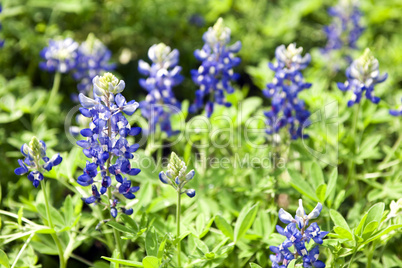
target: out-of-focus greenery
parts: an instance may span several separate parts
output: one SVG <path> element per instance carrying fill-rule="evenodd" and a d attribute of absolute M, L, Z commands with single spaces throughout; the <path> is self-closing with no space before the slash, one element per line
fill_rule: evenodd
<path fill-rule="evenodd" d="M 148 47 L 156 43 L 163 42 L 181 52 L 179 65 L 183 66 L 184 82 L 173 90 L 179 99 L 192 102 L 196 88 L 188 73 L 199 66 L 192 53 L 203 45 L 202 34 L 221 16 L 232 31 L 232 41 L 241 40 L 243 45 L 240 55 L 242 62 L 236 69 L 241 75 L 234 94 L 228 97 L 235 105 L 229 109 L 219 108 L 211 119 L 213 130 L 225 129 L 225 123 L 217 119 L 221 114 L 229 115 L 236 126 L 244 126 L 247 119 L 269 109 L 269 101 L 262 97 L 261 90 L 273 77 L 273 72 L 268 69 L 267 63 L 273 60 L 275 49 L 278 45 L 295 42 L 312 55 L 312 62 L 304 74 L 306 81 L 313 83 L 313 87 L 301 94 L 311 112 L 324 114 L 326 107 L 336 116 L 338 133 L 323 133 L 325 129 L 314 125 L 308 131 L 311 138 L 305 143 L 318 152 L 328 143 L 333 154 L 328 155 L 331 161 L 335 159 L 338 169 L 337 185 L 326 201 L 322 216 L 326 224 L 321 228 L 333 227 L 329 212 L 330 207 L 344 214 L 350 226 L 357 226 L 364 212 L 376 201 L 388 204 L 402 195 L 401 170 L 402 152 L 400 147 L 392 148 L 401 132 L 401 120 L 388 115 L 388 109 L 398 107 L 402 94 L 402 2 L 398 0 L 360 1 L 365 31 L 357 43 L 359 48 L 351 53 L 357 58 L 368 46 L 380 63 L 380 71 L 389 73 L 388 81 L 376 87 L 376 93 L 382 100 L 378 106 L 367 102 L 363 103 L 358 126 L 361 153 L 352 154 L 349 139 L 354 109 L 346 108 L 346 100 L 351 96 L 338 90 L 335 83 L 345 81 L 345 64 L 339 56 L 336 63 L 319 53 L 326 42 L 322 27 L 332 21 L 325 10 L 335 2 L 327 0 L 192 0 L 178 1 L 156 0 L 2 0 L 2 5 L 0 38 L 5 40 L 5 45 L 0 50 L 0 160 L 0 180 L 3 198 L 1 205 L 14 212 L 24 206 L 24 217 L 35 218 L 38 212 L 35 205 L 42 201 L 42 197 L 32 190 L 32 186 L 25 176 L 17 177 L 13 171 L 21 155 L 18 149 L 35 135 L 44 140 L 51 151 L 61 152 L 65 162 L 50 176 L 58 179 L 66 188 L 59 187 L 58 182 L 51 180 L 53 205 L 65 209 L 65 195 L 73 194 L 75 216 L 79 215 L 82 209 L 76 178 L 86 163 L 82 152 L 67 140 L 64 124 L 67 114 L 76 104 L 70 100 L 70 94 L 76 93 L 76 82 L 68 75 L 64 75 L 58 97 L 48 104 L 48 98 L 54 75 L 39 69 L 39 53 L 51 38 L 70 36 L 81 43 L 91 31 L 113 52 L 112 60 L 117 63 L 117 73 L 127 84 L 124 94 L 127 99 L 143 100 L 146 92 L 139 87 L 138 59 L 147 60 Z M 285 196 L 283 203 L 293 211 L 300 196 L 308 200 L 308 209 L 317 202 L 315 194 L 303 192 L 295 181 L 282 171 L 276 173 L 271 170 L 244 168 L 220 169 L 195 167 L 201 180 L 194 179 L 193 186 L 197 191 L 197 201 L 187 200 L 183 202 L 188 212 L 184 220 L 192 234 L 189 245 L 205 243 L 208 251 L 222 240 L 217 221 L 224 225 L 218 214 L 231 224 L 236 222 L 242 209 L 259 202 L 255 223 L 247 234 L 235 246 L 230 244 L 221 253 L 226 259 L 209 265 L 222 265 L 226 267 L 244 267 L 250 260 L 267 266 L 269 253 L 268 246 L 278 244 L 279 238 L 274 233 L 279 194 Z M 141 260 L 146 252 L 143 235 L 150 221 L 159 233 L 174 231 L 174 221 L 170 214 L 175 201 L 171 191 L 160 187 L 155 167 L 151 166 L 135 178 L 141 187 L 134 217 L 138 220 L 138 236 L 128 238 L 131 259 Z M 99 233 L 94 229 L 97 223 L 89 210 L 83 210 L 81 222 L 70 228 L 87 232 L 76 237 L 78 252 L 94 257 L 91 262 L 112 254 L 98 242 Z M 311 170 L 316 160 L 311 154 L 303 153 L 303 143 L 292 143 L 289 167 L 298 171 L 306 180 L 310 180 Z M 377 244 L 387 249 L 379 255 L 375 265 L 387 264 L 391 267 L 399 267 L 402 249 L 391 235 Z M 234 153 L 261 157 L 269 154 L 272 148 L 257 150 L 245 144 L 242 148 L 210 149 L 207 154 L 216 157 L 234 157 Z M 20 266 L 36 263 L 38 258 L 34 250 L 51 255 L 52 251 L 39 242 L 46 236 L 41 233 L 24 253 Z M 187 161 L 196 158 L 191 145 L 183 140 L 172 148 Z M 348 179 L 348 162 L 352 157 L 355 161 L 357 174 L 351 185 Z M 334 168 L 323 163 L 321 167 L 328 183 Z M 40 256 L 43 267 L 54 267 L 55 259 Z M 328 259 L 338 246 L 328 243 L 324 254 Z M 250 139 L 257 144 L 265 142 L 265 136 L 255 134 Z M 22 244 L 10 248 L 10 257 L 15 257 Z M 196 133 L 192 138 L 195 143 L 209 138 Z M 138 152 L 140 159 L 150 157 L 142 147 Z M 225 137 L 217 135 L 215 142 L 226 143 Z M 250 127 L 263 127 L 263 122 L 254 122 Z M 235 143 L 246 144 L 242 135 Z M 209 230 L 212 225 L 213 232 L 200 242 Z M 340 71 L 334 71 L 334 65 L 340 65 Z M 327 105 L 336 101 L 336 108 Z M 183 109 L 189 106 L 187 101 L 183 104 Z M 345 240 L 349 246 L 354 241 Z M 72 260 L 70 267 L 77 267 Z M 14 229 L 6 229 L 7 234 Z M 95 267 L 105 267 L 104 263 Z M 239 120 L 241 114 L 245 121 Z"/>

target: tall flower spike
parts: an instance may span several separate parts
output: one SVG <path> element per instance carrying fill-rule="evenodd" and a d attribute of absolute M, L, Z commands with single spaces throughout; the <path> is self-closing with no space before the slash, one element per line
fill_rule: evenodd
<path fill-rule="evenodd" d="M 79 82 L 77 86 L 79 92 L 91 96 L 92 80 L 96 75 L 101 74 L 107 71 L 111 71 L 115 69 L 115 64 L 110 64 L 111 53 L 104 44 L 91 33 L 88 35 L 87 40 L 80 44 L 77 50 L 77 57 L 76 68 L 74 69 L 73 78 Z"/>
<path fill-rule="evenodd" d="M 324 27 L 324 32 L 327 37 L 327 43 L 325 47 L 322 52 L 326 54 L 332 51 L 336 50 L 340 50 L 345 48 L 356 49 L 356 43 L 359 38 L 364 31 L 364 27 L 361 26 L 361 12 L 356 2 L 352 0 L 340 0 L 336 6 L 329 8 L 328 13 L 333 18 L 332 23 L 328 26 Z"/>
<path fill-rule="evenodd" d="M 275 246 L 269 246 L 270 250 L 276 255 L 270 255 L 270 259 L 272 263 L 272 267 L 278 268 L 287 267 L 290 261 L 296 258 L 301 258 L 303 261 L 303 267 L 325 267 L 325 265 L 322 261 L 318 260 L 319 254 L 319 247 L 317 246 L 309 251 L 307 249 L 307 244 L 312 240 L 318 244 L 323 244 L 323 238 L 329 233 L 321 231 L 317 223 L 313 222 L 310 226 L 308 221 L 318 217 L 322 209 L 322 205 L 319 202 L 317 205 L 309 215 L 306 215 L 301 198 L 299 201 L 299 207 L 296 212 L 295 219 L 287 212 L 282 209 L 279 212 L 279 218 L 283 223 L 288 224 L 285 229 L 278 225 L 276 227 L 278 233 L 286 237 L 285 241 L 277 247 Z M 292 246 L 295 250 L 289 250 Z"/>
<path fill-rule="evenodd" d="M 171 123 L 171 115 L 180 111 L 181 105 L 176 99 L 173 91 L 173 87 L 178 85 L 182 82 L 183 78 L 180 73 L 182 68 L 177 65 L 179 60 L 179 51 L 176 49 L 172 49 L 161 42 L 150 47 L 148 52 L 148 56 L 152 63 L 151 65 L 140 59 L 138 68 L 139 72 L 148 77 L 145 79 L 140 79 L 139 83 L 148 93 L 145 100 L 140 103 L 142 115 L 148 120 L 150 133 L 155 131 L 156 126 L 159 124 L 161 130 L 165 132 L 169 137 L 176 134 L 179 132 L 172 130 Z"/>
<path fill-rule="evenodd" d="M 49 46 L 44 48 L 39 55 L 46 61 L 40 63 L 39 65 L 41 69 L 50 72 L 55 72 L 66 73 L 76 67 L 77 55 L 78 43 L 71 38 L 67 38 L 63 40 L 49 40 Z"/>
<path fill-rule="evenodd" d="M 39 140 L 35 137 L 33 137 L 29 144 L 25 144 L 21 146 L 21 152 L 25 158 L 24 160 L 18 160 L 20 167 L 15 169 L 15 175 L 22 175 L 27 173 L 31 170 L 32 171 L 28 174 L 28 178 L 32 183 L 37 188 L 40 182 L 44 179 L 43 172 L 45 171 L 49 171 L 55 166 L 59 165 L 62 161 L 62 157 L 58 154 L 49 159 L 46 155 L 46 145 L 43 141 Z"/>
<path fill-rule="evenodd" d="M 380 98 L 374 95 L 374 86 L 385 81 L 389 75 L 387 73 L 380 75 L 379 67 L 379 63 L 377 59 L 373 56 L 370 50 L 367 47 L 363 55 L 354 61 L 346 71 L 347 82 L 343 83 L 337 83 L 338 88 L 342 91 L 353 91 L 353 95 L 352 99 L 348 101 L 348 107 L 350 107 L 357 103 L 358 104 L 361 100 L 364 93 L 365 93 L 366 98 L 370 100 L 373 104 L 379 104 Z"/>
<path fill-rule="evenodd" d="M 197 60 L 201 61 L 202 63 L 198 70 L 191 70 L 192 80 L 200 87 L 196 92 L 195 101 L 190 107 L 189 112 L 194 113 L 204 107 L 204 100 L 207 95 L 209 99 L 205 105 L 206 115 L 209 117 L 213 114 L 215 104 L 223 105 L 227 107 L 231 107 L 231 103 L 227 102 L 225 98 L 225 93 L 230 94 L 234 92 L 231 82 L 238 79 L 239 75 L 232 70 L 242 61 L 234 55 L 241 49 L 241 42 L 239 41 L 229 46 L 231 30 L 223 25 L 223 18 L 219 18 L 217 22 L 204 33 L 203 38 L 205 44 L 201 50 L 196 50 L 194 54 Z"/>
<path fill-rule="evenodd" d="M 120 80 L 110 73 L 107 73 L 102 76 L 97 76 L 93 79 L 95 99 L 91 99 L 80 92 L 79 98 L 83 107 L 79 109 L 83 117 L 90 118 L 89 128 L 82 129 L 80 133 L 85 139 L 77 142 L 77 145 L 83 148 L 83 153 L 91 160 L 87 162 L 82 175 L 78 176 L 77 183 L 84 187 L 92 185 L 92 196 L 83 199 L 87 204 L 96 203 L 101 203 L 101 196 L 106 194 L 109 198 L 109 204 L 102 204 L 106 207 L 109 207 L 111 216 L 115 218 L 118 212 L 118 198 L 124 197 L 128 199 L 136 198 L 134 193 L 138 191 L 139 187 L 133 186 L 131 181 L 125 176 L 135 176 L 142 170 L 131 167 L 130 159 L 134 158 L 133 154 L 139 148 L 138 144 L 130 145 L 126 138 L 129 136 L 134 136 L 139 134 L 141 129 L 137 127 L 131 127 L 124 115 L 125 114 L 132 115 L 139 105 L 135 100 L 127 102 L 121 93 L 124 89 L 125 85 L 124 81 Z M 129 215 L 133 213 L 133 209 L 128 209 L 119 205 L 122 212 Z M 116 179 L 113 181 L 111 175 Z M 98 188 L 95 184 L 100 184 Z"/>
<path fill-rule="evenodd" d="M 277 62 L 274 64 L 269 62 L 269 68 L 275 72 L 275 76 L 272 82 L 267 84 L 267 88 L 262 93 L 271 100 L 271 110 L 265 112 L 267 128 L 266 132 L 270 135 L 277 133 L 283 128 L 287 126 L 292 139 L 296 139 L 307 136 L 303 134 L 303 126 L 307 125 L 310 113 L 305 107 L 305 102 L 298 97 L 300 92 L 311 87 L 311 83 L 305 83 L 303 76 L 301 71 L 307 67 L 311 59 L 310 55 L 301 56 L 303 48 L 298 47 L 293 43 L 286 47 L 282 45 L 276 48 L 275 55 Z"/>
<path fill-rule="evenodd" d="M 159 178 L 163 184 L 170 184 L 174 188 L 181 194 L 186 193 L 190 198 L 194 197 L 196 193 L 194 189 L 190 189 L 184 190 L 184 186 L 191 180 L 192 180 L 195 174 L 195 170 L 192 170 L 186 174 L 187 167 L 184 161 L 182 161 L 173 151 L 171 154 L 170 160 L 168 164 L 166 174 L 163 170 L 159 174 Z"/>

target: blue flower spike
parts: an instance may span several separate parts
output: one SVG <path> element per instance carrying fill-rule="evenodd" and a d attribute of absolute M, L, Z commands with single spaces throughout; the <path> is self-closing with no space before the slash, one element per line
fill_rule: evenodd
<path fill-rule="evenodd" d="M 129 176 L 136 176 L 141 170 L 131 166 L 130 160 L 134 158 L 134 154 L 140 146 L 137 144 L 130 144 L 126 137 L 138 135 L 141 131 L 140 127 L 131 127 L 124 114 L 132 115 L 140 105 L 133 100 L 127 102 L 122 93 L 125 87 L 125 82 L 119 79 L 109 72 L 101 76 L 95 76 L 93 79 L 93 98 L 88 97 L 81 93 L 79 95 L 79 99 L 83 107 L 80 109 L 81 115 L 91 120 L 88 128 L 82 129 L 80 132 L 84 139 L 77 141 L 77 145 L 83 148 L 83 152 L 88 159 L 82 175 L 77 178 L 77 183 L 84 187 L 92 185 L 92 196 L 82 199 L 88 204 L 100 204 L 110 208 L 110 213 L 113 218 L 117 217 L 119 211 L 129 215 L 133 214 L 133 209 L 121 206 L 119 200 L 123 198 L 130 200 L 136 197 L 134 193 L 138 191 L 140 187 L 132 186 L 132 181 L 127 178 Z M 110 204 L 102 203 L 101 195 L 108 196 Z"/>
<path fill-rule="evenodd" d="M 396 110 L 391 109 L 389 110 L 389 114 L 393 116 L 402 116 L 402 103 L 399 108 L 400 109 L 394 109 Z M 402 102 L 402 97 L 401 99 L 401 104 Z"/>
<path fill-rule="evenodd" d="M 40 56 L 46 61 L 40 62 L 39 67 L 43 70 L 50 72 L 55 72 L 66 73 L 75 68 L 77 63 L 77 50 L 80 45 L 71 38 L 67 38 L 62 40 L 49 40 L 48 48 L 47 46 L 41 51 Z"/>
<path fill-rule="evenodd" d="M 46 155 L 46 150 L 47 148 L 45 143 L 33 136 L 29 144 L 23 144 L 20 150 L 25 158 L 24 160 L 18 160 L 20 167 L 16 168 L 14 172 L 17 175 L 23 175 L 31 171 L 28 175 L 28 179 L 32 182 L 35 188 L 37 188 L 42 180 L 44 179 L 43 172 L 47 171 L 48 172 L 52 170 L 52 168 L 58 165 L 62 162 L 62 158 L 59 154 L 55 154 L 50 160 Z"/>
<path fill-rule="evenodd" d="M 377 59 L 371 53 L 370 49 L 366 48 L 363 55 L 357 59 L 353 61 L 346 71 L 347 82 L 343 83 L 337 83 L 338 88 L 342 91 L 352 91 L 353 93 L 352 99 L 348 101 L 347 105 L 350 107 L 361 102 L 363 95 L 373 103 L 376 104 L 380 103 L 380 98 L 374 95 L 374 87 L 378 84 L 382 83 L 388 78 L 388 73 L 380 74 L 379 67 L 379 63 Z"/>
<path fill-rule="evenodd" d="M 205 107 L 206 114 L 209 118 L 214 110 L 216 104 L 230 107 L 232 104 L 226 101 L 225 94 L 231 94 L 235 91 L 230 82 L 237 80 L 240 74 L 234 73 L 233 68 L 240 64 L 241 60 L 234 55 L 241 50 L 241 42 L 238 41 L 231 45 L 229 45 L 230 42 L 231 30 L 223 24 L 223 18 L 219 18 L 213 27 L 211 27 L 203 34 L 203 40 L 205 43 L 201 50 L 195 50 L 194 55 L 197 60 L 202 62 L 200 67 L 196 70 L 191 71 L 192 78 L 194 82 L 200 88 L 196 91 L 194 103 L 190 106 L 189 110 L 192 114 Z M 205 101 L 207 95 L 210 101 Z"/>
<path fill-rule="evenodd" d="M 305 82 L 301 71 L 307 67 L 311 60 L 309 53 L 302 57 L 303 47 L 296 48 L 296 44 L 292 43 L 286 47 L 283 45 L 277 47 L 275 53 L 276 63 L 269 63 L 269 68 L 276 73 L 272 82 L 267 84 L 267 88 L 262 91 L 264 95 L 271 100 L 271 110 L 265 112 L 267 128 L 266 132 L 270 135 L 276 134 L 283 128 L 287 127 L 290 135 L 292 139 L 304 138 L 309 137 L 303 133 L 304 126 L 308 125 L 308 120 L 310 113 L 306 108 L 303 100 L 299 99 L 299 93 L 305 89 L 311 88 L 311 84 Z"/>
<path fill-rule="evenodd" d="M 288 225 L 284 228 L 278 225 L 276 227 L 278 233 L 286 237 L 285 241 L 277 247 L 275 246 L 270 246 L 270 250 L 276 255 L 270 255 L 270 259 L 272 263 L 272 267 L 279 268 L 285 268 L 291 260 L 299 258 L 303 259 L 303 267 L 317 267 L 321 268 L 325 266 L 324 262 L 318 260 L 319 254 L 319 249 L 318 245 L 310 250 L 307 250 L 307 244 L 312 240 L 317 244 L 322 244 L 325 237 L 329 232 L 321 231 L 317 223 L 315 222 L 309 225 L 309 221 L 315 219 L 320 215 L 322 208 L 322 204 L 318 203 L 314 209 L 307 215 L 304 209 L 301 198 L 295 217 L 281 208 L 278 215 L 280 221 Z M 294 251 L 289 249 L 289 248 L 293 247 Z"/>
<path fill-rule="evenodd" d="M 191 180 L 192 180 L 195 175 L 195 171 L 193 169 L 186 174 L 187 167 L 184 161 L 182 161 L 173 151 L 168 164 L 166 174 L 163 170 L 159 174 L 159 178 L 162 183 L 171 185 L 180 195 L 186 193 L 191 199 L 196 195 L 196 191 L 193 189 L 184 189 L 186 184 Z"/>
<path fill-rule="evenodd" d="M 100 40 L 96 38 L 94 34 L 90 33 L 85 41 L 81 43 L 77 49 L 77 57 L 75 69 L 73 71 L 72 75 L 75 80 L 79 82 L 77 86 L 78 91 L 86 95 L 91 95 L 92 87 L 92 81 L 94 77 L 105 72 L 111 71 L 115 69 L 116 65 L 108 62 L 110 62 L 111 52 Z"/>
<path fill-rule="evenodd" d="M 141 74 L 148 77 L 145 79 L 140 79 L 139 83 L 148 93 L 144 101 L 140 102 L 141 112 L 144 117 L 148 120 L 149 126 L 148 133 L 153 133 L 157 125 L 159 124 L 161 131 L 165 132 L 168 137 L 180 133 L 177 131 L 172 130 L 171 121 L 171 117 L 172 115 L 181 111 L 181 105 L 174 95 L 173 88 L 178 85 L 183 81 L 183 77 L 180 73 L 182 68 L 177 65 L 179 60 L 179 52 L 177 49 L 173 49 L 161 42 L 150 47 L 148 52 L 148 56 L 152 63 L 151 65 L 140 59 L 138 69 Z"/>
<path fill-rule="evenodd" d="M 332 23 L 328 26 L 324 27 L 324 32 L 327 37 L 327 43 L 323 51 L 324 55 L 328 53 L 335 50 L 340 50 L 345 48 L 356 49 L 356 44 L 359 38 L 362 34 L 365 28 L 361 26 L 361 17 L 362 15 L 358 5 L 357 5 L 356 1 L 340 0 L 337 5 L 332 7 L 328 9 L 328 14 L 333 18 Z"/>

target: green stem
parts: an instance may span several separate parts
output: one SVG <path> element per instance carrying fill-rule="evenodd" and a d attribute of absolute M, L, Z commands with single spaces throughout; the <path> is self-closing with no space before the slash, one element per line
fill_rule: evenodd
<path fill-rule="evenodd" d="M 353 254 L 352 255 L 352 256 L 349 262 L 348 268 L 351 268 L 353 263 L 353 261 L 357 252 L 357 248 L 356 248 Z"/>
<path fill-rule="evenodd" d="M 53 231 L 54 229 L 54 225 L 51 218 L 50 207 L 49 205 L 48 198 L 46 190 L 46 185 L 45 180 L 42 180 L 41 182 L 41 186 L 43 191 L 45 203 L 46 211 L 48 219 L 48 225 Z M 51 235 L 57 247 L 59 254 L 59 256 L 60 268 L 64 268 L 67 266 L 66 265 L 64 257 L 63 248 L 59 239 L 56 233 L 51 233 Z"/>
<path fill-rule="evenodd" d="M 372 244 L 367 257 L 367 268 L 371 268 L 372 259 L 374 254 L 374 251 L 376 247 L 376 243 L 375 240 Z"/>
<path fill-rule="evenodd" d="M 53 86 L 51 90 L 50 96 L 48 102 L 47 107 L 49 107 L 50 103 L 53 101 L 57 94 L 60 86 L 61 78 L 61 74 L 60 72 L 56 72 L 54 78 Z"/>
<path fill-rule="evenodd" d="M 177 192 L 177 201 L 176 214 L 177 240 L 178 238 L 177 247 L 177 253 L 178 267 L 181 267 L 181 250 L 180 231 L 180 226 L 181 208 L 181 191 L 180 187 L 178 187 Z"/>

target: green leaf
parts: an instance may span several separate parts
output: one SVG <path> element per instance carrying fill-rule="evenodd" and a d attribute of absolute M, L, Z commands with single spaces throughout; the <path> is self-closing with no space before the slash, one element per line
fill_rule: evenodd
<path fill-rule="evenodd" d="M 368 231 L 366 232 L 367 225 L 374 221 L 378 223 L 377 227 L 381 221 L 382 216 L 385 208 L 385 204 L 383 203 L 377 203 L 370 208 L 367 213 L 367 217 L 364 225 L 362 230 L 364 234 L 365 233 L 370 232 Z M 372 227 L 373 226 L 369 227 L 372 228 Z"/>
<path fill-rule="evenodd" d="M 100 258 L 102 258 L 111 262 L 114 263 L 120 264 L 133 267 L 144 267 L 143 263 L 135 261 L 124 260 L 124 259 L 111 258 L 103 256 Z"/>
<path fill-rule="evenodd" d="M 355 230 L 355 235 L 360 236 L 362 234 L 363 228 L 364 225 L 367 217 L 367 212 L 366 212 L 360 221 L 356 229 Z"/>
<path fill-rule="evenodd" d="M 250 268 L 263 268 L 257 264 L 253 263 L 250 263 Z"/>
<path fill-rule="evenodd" d="M 3 250 L 0 249 L 0 264 L 5 266 L 6 268 L 10 268 L 9 260 L 6 254 Z"/>
<path fill-rule="evenodd" d="M 335 199 L 333 206 L 334 209 L 338 209 L 340 205 L 344 200 L 346 191 L 344 189 L 340 191 Z"/>
<path fill-rule="evenodd" d="M 246 207 L 244 207 L 241 211 L 237 220 L 236 223 L 234 230 L 234 242 L 236 243 L 247 231 L 252 225 L 257 214 L 258 209 L 259 205 L 257 204 L 250 208 Z"/>
<path fill-rule="evenodd" d="M 373 232 L 378 228 L 379 224 L 377 221 L 372 221 L 365 226 L 365 227 L 362 235 L 369 234 Z"/>
<path fill-rule="evenodd" d="M 65 200 L 64 203 L 63 208 L 64 206 L 64 214 L 65 222 L 67 226 L 71 226 L 73 222 L 74 214 L 74 210 L 72 202 L 71 197 L 72 196 L 68 195 Z"/>
<path fill-rule="evenodd" d="M 338 171 L 337 168 L 334 168 L 329 177 L 325 199 L 326 199 L 331 196 L 333 196 L 334 196 L 336 189 L 336 184 L 338 175 Z M 332 202 L 333 197 L 331 199 Z"/>
<path fill-rule="evenodd" d="M 163 257 L 166 243 L 167 239 L 167 235 L 166 234 L 162 241 L 159 247 L 157 256 L 160 263 L 161 262 L 162 262 Z"/>
<path fill-rule="evenodd" d="M 334 232 L 340 236 L 342 238 L 348 238 L 349 240 L 353 240 L 353 236 L 350 231 L 344 228 L 339 226 L 335 226 L 334 228 Z"/>
<path fill-rule="evenodd" d="M 312 183 L 315 189 L 317 189 L 320 185 L 325 184 L 324 177 L 322 170 L 320 166 L 317 162 L 313 162 L 311 168 L 311 177 Z"/>
<path fill-rule="evenodd" d="M 148 256 L 144 258 L 142 262 L 144 268 L 159 268 L 159 261 L 157 257 L 152 256 Z"/>
<path fill-rule="evenodd" d="M 151 229 L 149 229 L 146 235 L 145 244 L 146 251 L 148 256 L 158 256 L 158 246 L 157 235 L 154 227 L 151 227 Z"/>
<path fill-rule="evenodd" d="M 376 233 L 368 239 L 367 240 L 363 242 L 363 244 L 367 244 L 377 239 L 382 237 L 382 236 L 387 234 L 392 231 L 397 229 L 401 229 L 402 228 L 402 224 L 398 224 L 396 225 L 392 225 Z"/>
<path fill-rule="evenodd" d="M 287 268 L 294 268 L 295 267 L 296 259 L 294 259 L 288 264 Z"/>
<path fill-rule="evenodd" d="M 326 184 L 322 184 L 316 189 L 316 193 L 317 197 L 321 203 L 324 203 L 327 189 L 327 185 Z"/>
<path fill-rule="evenodd" d="M 17 222 L 18 220 L 18 225 L 21 226 L 22 224 L 23 211 L 24 207 L 22 205 L 18 211 L 18 218 Z"/>
<path fill-rule="evenodd" d="M 131 229 L 131 232 L 135 234 L 138 233 L 138 226 L 136 222 L 131 217 L 127 215 L 122 213 L 120 216 L 120 218 L 127 228 Z"/>
<path fill-rule="evenodd" d="M 232 226 L 222 217 L 220 215 L 216 215 L 215 218 L 215 223 L 218 228 L 225 236 L 229 238 L 233 241 L 234 239 L 234 234 Z"/>
<path fill-rule="evenodd" d="M 293 188 L 294 188 L 300 193 L 304 195 L 310 199 L 318 202 L 315 192 L 311 186 L 303 179 L 299 173 L 291 169 L 287 169 L 291 180 L 290 183 Z"/>
<path fill-rule="evenodd" d="M 107 225 L 111 226 L 112 228 L 116 229 L 121 232 L 125 233 L 129 233 L 132 234 L 132 230 L 121 224 L 116 222 L 116 221 L 112 220 L 114 221 L 111 221 L 107 222 Z"/>
<path fill-rule="evenodd" d="M 350 229 L 346 221 L 342 215 L 337 211 L 333 209 L 331 209 L 330 212 L 330 216 L 333 221 L 335 224 L 335 225 L 343 228 L 350 232 Z"/>

